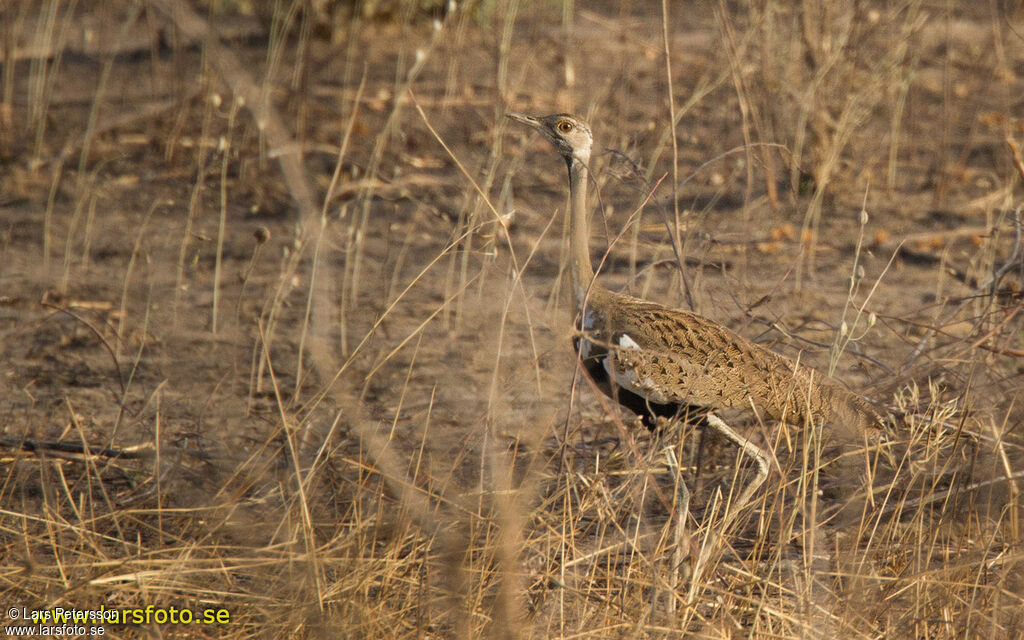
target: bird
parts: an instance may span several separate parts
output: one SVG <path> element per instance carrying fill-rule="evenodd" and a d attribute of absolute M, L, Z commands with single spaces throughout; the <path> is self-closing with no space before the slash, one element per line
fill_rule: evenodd
<path fill-rule="evenodd" d="M 724 422 L 714 411 L 748 409 L 780 422 L 801 426 L 817 419 L 831 426 L 829 434 L 839 444 L 852 446 L 875 434 L 880 418 L 869 402 L 834 379 L 749 340 L 703 315 L 608 290 L 596 278 L 589 251 L 589 225 L 586 195 L 593 138 L 590 126 L 581 118 L 564 113 L 537 117 L 511 112 L 508 117 L 542 134 L 566 161 L 569 185 L 569 268 L 577 324 L 573 342 L 579 361 L 591 380 L 606 395 L 637 414 L 651 427 L 658 417 L 679 417 L 695 407 L 705 411 L 704 422 L 736 445 L 757 464 L 756 475 L 743 490 L 729 511 L 734 514 L 746 504 L 769 475 L 769 453 Z"/>

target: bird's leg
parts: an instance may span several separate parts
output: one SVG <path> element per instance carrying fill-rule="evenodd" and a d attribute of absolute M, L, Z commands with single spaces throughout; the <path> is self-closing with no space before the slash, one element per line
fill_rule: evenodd
<path fill-rule="evenodd" d="M 680 530 L 685 529 L 686 519 L 689 511 L 690 493 L 682 477 L 682 473 L 673 446 L 665 447 L 664 453 L 666 454 L 667 465 L 674 475 L 676 499 L 676 510 L 680 523 Z"/>
<path fill-rule="evenodd" d="M 664 451 L 668 466 L 674 476 L 676 491 L 676 519 L 674 534 L 674 545 L 669 582 L 670 586 L 667 603 L 669 613 L 673 614 L 676 609 L 677 600 L 676 593 L 683 567 L 683 563 L 689 552 L 689 539 L 686 533 L 686 527 L 689 511 L 690 493 L 685 483 L 673 446 L 667 446 Z"/>
<path fill-rule="evenodd" d="M 724 530 L 738 513 L 750 500 L 753 494 L 764 482 L 767 477 L 769 469 L 768 453 L 755 445 L 730 427 L 715 414 L 709 412 L 705 417 L 706 423 L 739 447 L 743 453 L 755 459 L 758 468 L 757 474 L 744 489 L 739 497 L 726 512 L 723 530 L 717 533 L 710 531 L 695 561 L 690 579 L 690 589 L 686 601 L 692 603 L 703 575 L 704 570 L 712 555 L 724 536 Z"/>
<path fill-rule="evenodd" d="M 708 413 L 706 417 L 707 424 L 734 443 L 746 454 L 755 460 L 758 468 L 757 474 L 744 489 L 737 500 L 729 510 L 727 520 L 731 518 L 750 501 L 753 494 L 765 481 L 769 472 L 769 458 L 768 453 L 734 430 L 713 413 Z"/>

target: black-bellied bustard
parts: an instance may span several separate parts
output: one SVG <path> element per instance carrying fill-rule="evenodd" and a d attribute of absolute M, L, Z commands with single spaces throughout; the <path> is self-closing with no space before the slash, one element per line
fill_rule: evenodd
<path fill-rule="evenodd" d="M 708 410 L 753 409 L 763 416 L 798 426 L 822 419 L 837 442 L 853 446 L 876 426 L 878 418 L 867 402 L 834 380 L 767 349 L 698 314 L 609 291 L 596 280 L 589 252 L 589 229 L 586 194 L 593 134 L 587 124 L 575 116 L 561 113 L 538 118 L 510 112 L 509 117 L 542 133 L 563 157 L 568 165 L 570 196 L 570 272 L 577 317 L 578 337 L 573 341 L 584 368 L 603 392 L 646 419 L 657 416 L 671 417 L 694 405 Z M 733 504 L 732 514 L 744 506 L 769 475 L 769 454 L 709 412 L 706 423 L 737 445 L 757 462 L 757 473 Z"/>

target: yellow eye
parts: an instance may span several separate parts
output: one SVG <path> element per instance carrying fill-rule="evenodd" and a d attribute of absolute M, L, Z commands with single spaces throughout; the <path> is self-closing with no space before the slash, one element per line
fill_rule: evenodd
<path fill-rule="evenodd" d="M 557 128 L 560 132 L 565 133 L 569 132 L 574 128 L 571 122 L 563 120 L 557 124 Z"/>

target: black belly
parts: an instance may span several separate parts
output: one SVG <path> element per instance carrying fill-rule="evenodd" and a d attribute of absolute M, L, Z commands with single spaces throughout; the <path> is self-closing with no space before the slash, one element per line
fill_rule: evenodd
<path fill-rule="evenodd" d="M 672 419 L 689 415 L 696 416 L 707 412 L 698 406 L 676 403 L 662 403 L 652 402 L 633 392 L 620 386 L 612 381 L 604 365 L 608 351 L 591 343 L 591 350 L 587 358 L 580 358 L 584 368 L 599 389 L 606 395 L 641 417 L 645 426 L 652 430 L 656 428 L 657 417 Z M 574 350 L 579 354 L 579 338 L 574 338 L 573 342 Z"/>

